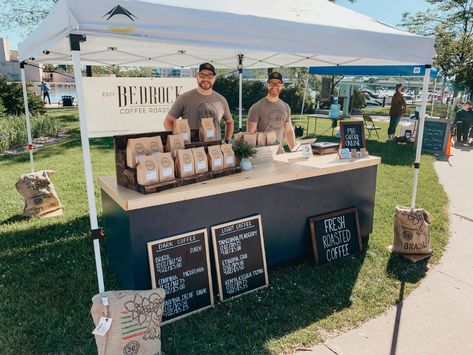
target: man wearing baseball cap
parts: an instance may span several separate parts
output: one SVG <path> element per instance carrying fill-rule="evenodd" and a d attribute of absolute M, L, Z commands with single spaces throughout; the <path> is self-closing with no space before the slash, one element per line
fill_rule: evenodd
<path fill-rule="evenodd" d="M 224 140 L 227 141 L 232 137 L 234 126 L 233 121 L 227 101 L 224 97 L 213 90 L 213 86 L 216 79 L 216 74 L 214 66 L 209 63 L 204 63 L 199 66 L 199 70 L 196 77 L 197 81 L 197 88 L 178 96 L 167 115 L 164 122 L 165 129 L 169 131 L 173 129 L 174 121 L 180 117 L 187 119 L 191 129 L 199 129 L 201 119 L 211 117 L 214 119 L 214 124 L 218 135 L 220 138 L 220 122 L 223 117 L 226 127 Z"/>
<path fill-rule="evenodd" d="M 248 115 L 247 131 L 251 133 L 260 132 L 276 131 L 277 138 L 280 143 L 279 153 L 284 153 L 283 146 L 285 136 L 289 147 L 291 150 L 295 145 L 295 135 L 291 120 L 291 110 L 288 104 L 283 101 L 279 98 L 280 93 L 283 89 L 283 80 L 281 74 L 277 72 L 273 72 L 269 74 L 267 82 L 267 95 L 263 98 L 251 106 Z"/>

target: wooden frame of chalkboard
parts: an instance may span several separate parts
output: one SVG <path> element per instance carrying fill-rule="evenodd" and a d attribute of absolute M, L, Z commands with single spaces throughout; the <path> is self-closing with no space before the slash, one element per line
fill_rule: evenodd
<path fill-rule="evenodd" d="M 341 120 L 340 123 L 340 148 L 356 149 L 359 150 L 362 148 L 366 148 L 364 121 L 356 120 L 358 121 L 345 121 Z M 351 141 L 347 140 L 345 131 L 350 128 L 358 129 L 358 135 L 361 134 L 361 144 L 351 144 Z"/>
<path fill-rule="evenodd" d="M 209 255 L 208 232 L 206 228 L 178 235 L 177 235 L 147 243 L 149 265 L 150 269 L 152 288 L 161 287 L 166 290 L 166 294 L 165 305 L 163 313 L 163 325 L 180 319 L 213 306 L 214 302 L 211 268 Z M 191 308 L 188 301 L 193 298 L 199 307 L 188 312 L 184 310 L 181 315 L 174 317 L 166 317 L 166 301 L 175 300 L 176 296 L 180 299 L 172 303 L 185 307 Z M 160 279 L 157 274 L 155 266 L 155 261 L 160 255 L 164 263 L 163 268 L 167 268 L 170 270 L 161 272 L 163 276 L 162 280 L 166 280 L 163 284 L 159 284 Z M 172 249 L 176 250 L 194 244 L 183 253 L 179 254 L 181 258 L 169 258 L 169 255 L 162 255 L 163 252 L 168 252 Z M 175 265 L 180 261 L 182 266 L 181 278 L 171 273 L 175 270 L 177 272 L 179 268 Z M 190 281 L 195 283 L 199 283 L 199 287 L 186 289 L 185 281 Z M 191 263 L 203 259 L 199 266 L 192 265 L 186 268 L 185 262 Z M 170 288 L 175 292 L 168 292 Z M 181 295 L 183 299 L 179 304 Z M 203 281 L 199 279 L 203 277 Z"/>
<path fill-rule="evenodd" d="M 211 227 L 215 264 L 217 272 L 217 279 L 220 301 L 224 301 L 268 286 L 269 282 L 266 259 L 261 218 L 261 214 L 249 217 L 214 226 Z M 226 243 L 218 243 L 218 239 L 223 235 L 230 236 Z M 232 276 L 224 280 L 226 273 L 231 273 Z M 253 247 L 245 251 L 245 244 Z M 259 242 L 248 244 L 253 240 L 257 238 Z M 231 258 L 223 260 L 222 255 Z M 245 230 L 247 234 L 239 234 Z M 248 252 L 252 252 L 252 255 L 248 256 Z M 250 265 L 250 269 L 244 267 Z M 226 286 L 224 290 L 223 286 L 224 282 Z M 253 224 L 257 222 L 257 227 Z M 222 265 L 224 261 L 226 265 Z M 235 280 L 235 282 L 229 282 Z"/>
<path fill-rule="evenodd" d="M 362 248 L 362 244 L 359 221 L 357 208 L 350 208 L 312 217 L 309 220 L 310 232 L 314 254 L 315 264 L 320 265 L 328 263 L 350 255 L 354 247 L 356 247 L 356 252 L 361 252 Z M 345 216 L 354 216 L 354 227 L 355 237 L 346 227 L 346 223 Z M 319 235 L 316 224 L 323 221 L 325 232 L 330 234 Z M 320 254 L 322 248 L 327 249 L 325 256 Z M 318 245 L 317 241 L 321 241 L 316 238 L 323 238 L 322 245 Z M 326 224 L 325 220 L 332 220 Z M 351 238 L 345 243 L 347 237 Z M 328 257 L 330 251 L 330 261 Z M 348 236 L 346 231 L 350 232 Z M 343 218 L 338 218 L 343 216 Z"/>
<path fill-rule="evenodd" d="M 451 125 L 450 121 L 446 119 L 436 118 L 425 118 L 424 127 L 423 139 L 422 146 L 422 152 L 428 152 L 436 154 L 444 154 L 448 143 L 448 139 L 450 139 Z M 417 133 L 416 131 L 416 147 L 417 145 Z"/>

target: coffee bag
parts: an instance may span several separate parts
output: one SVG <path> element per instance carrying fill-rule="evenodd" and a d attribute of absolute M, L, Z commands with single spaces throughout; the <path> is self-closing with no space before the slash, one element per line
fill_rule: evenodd
<path fill-rule="evenodd" d="M 156 136 L 154 137 L 150 137 L 146 140 L 149 144 L 149 151 L 146 151 L 146 145 L 145 148 L 146 154 L 155 155 L 159 155 L 159 154 L 164 152 L 164 150 L 162 140 L 160 136 Z"/>
<path fill-rule="evenodd" d="M 266 146 L 266 133 L 260 132 L 258 132 L 257 135 L 257 146 Z"/>
<path fill-rule="evenodd" d="M 182 149 L 177 151 L 176 160 L 176 171 L 178 177 L 187 177 L 195 175 L 194 165 L 194 161 L 192 149 Z"/>
<path fill-rule="evenodd" d="M 159 176 L 159 182 L 167 182 L 175 180 L 174 160 L 173 159 L 171 155 L 171 153 L 163 153 L 156 157 L 157 159 L 158 170 Z"/>
<path fill-rule="evenodd" d="M 191 132 L 189 124 L 187 119 L 180 119 L 174 121 L 173 130 L 173 135 L 180 135 L 184 142 L 185 143 L 190 143 L 191 141 Z"/>
<path fill-rule="evenodd" d="M 209 169 L 211 171 L 218 171 L 223 170 L 223 154 L 220 148 L 220 146 L 216 145 L 214 146 L 209 146 L 208 149 Z"/>
<path fill-rule="evenodd" d="M 146 144 L 147 146 L 147 141 L 145 137 L 142 138 L 128 139 L 127 143 L 126 152 L 126 158 L 127 166 L 131 168 L 135 168 L 136 166 L 146 154 L 145 149 Z"/>
<path fill-rule="evenodd" d="M 208 171 L 208 162 L 207 155 L 206 155 L 204 147 L 201 147 L 197 148 L 193 148 L 192 151 L 194 159 L 194 164 L 195 172 L 196 174 L 200 174 L 204 173 Z"/>
<path fill-rule="evenodd" d="M 210 118 L 202 118 L 200 124 L 199 133 L 200 141 L 204 141 L 205 142 L 210 141 L 214 141 L 218 139 L 216 133 L 216 128 L 214 125 L 214 121 L 212 117 L 208 117 Z"/>
<path fill-rule="evenodd" d="M 159 171 L 158 156 L 151 155 L 147 155 L 142 158 L 140 162 L 137 166 L 137 178 L 138 184 L 143 185 L 148 185 L 155 184 L 159 182 Z"/>
<path fill-rule="evenodd" d="M 256 147 L 257 145 L 257 137 L 256 133 L 245 133 L 243 136 L 243 141 L 245 141 L 251 145 L 252 147 Z"/>
<path fill-rule="evenodd" d="M 167 152 L 171 153 L 172 157 L 175 158 L 177 150 L 181 149 L 185 149 L 184 141 L 180 135 L 170 135 L 167 137 L 166 150 Z"/>
<path fill-rule="evenodd" d="M 238 132 L 234 134 L 233 137 L 234 142 L 237 142 L 243 140 L 244 133 L 242 132 Z"/>
<path fill-rule="evenodd" d="M 278 143 L 277 140 L 277 135 L 275 131 L 269 131 L 264 133 L 266 133 L 266 145 L 268 146 L 273 145 Z"/>
<path fill-rule="evenodd" d="M 223 164 L 224 168 L 236 167 L 235 166 L 235 155 L 233 150 L 233 146 L 230 144 L 225 144 L 221 145 L 221 150 L 223 154 Z"/>

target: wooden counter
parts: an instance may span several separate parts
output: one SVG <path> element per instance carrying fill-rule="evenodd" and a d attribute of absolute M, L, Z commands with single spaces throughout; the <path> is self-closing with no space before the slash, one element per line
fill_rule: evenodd
<path fill-rule="evenodd" d="M 257 214 L 261 214 L 268 267 L 311 254 L 311 246 L 308 219 L 313 216 L 352 207 L 358 208 L 361 235 L 366 236 L 372 231 L 377 169 L 381 158 L 372 157 L 343 161 L 336 159 L 336 154 L 317 156 L 306 159 L 300 157 L 300 152 L 278 156 L 275 162 L 256 166 L 250 171 L 147 195 L 142 194 L 117 186 L 115 177 L 98 177 L 101 189 L 105 232 L 110 266 L 125 289 L 149 289 L 151 285 L 146 243 L 175 235 L 213 226 Z"/>
<path fill-rule="evenodd" d="M 338 160 L 336 154 L 331 154 L 311 157 L 307 159 L 299 156 L 302 153 L 290 153 L 277 156 L 274 162 L 255 166 L 252 170 L 233 175 L 206 181 L 152 194 L 146 195 L 118 186 L 115 177 L 107 176 L 98 177 L 98 185 L 126 211 L 155 206 L 236 191 L 285 182 L 347 171 L 377 165 L 382 161 L 379 157 L 371 157 L 349 160 Z"/>

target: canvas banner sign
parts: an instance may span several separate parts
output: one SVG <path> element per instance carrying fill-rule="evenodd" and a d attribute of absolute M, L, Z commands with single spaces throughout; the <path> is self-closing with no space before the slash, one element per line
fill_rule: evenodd
<path fill-rule="evenodd" d="M 158 131 L 164 131 L 163 123 L 168 112 L 178 96 L 196 87 L 196 78 L 119 78 L 87 77 L 83 78 L 85 110 L 89 137 L 102 137 Z"/>

